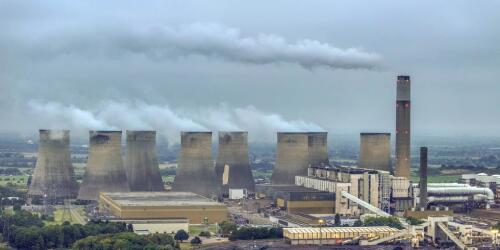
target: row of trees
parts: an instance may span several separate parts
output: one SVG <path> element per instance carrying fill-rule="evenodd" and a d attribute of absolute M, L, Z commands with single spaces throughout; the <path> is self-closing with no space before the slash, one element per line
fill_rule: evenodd
<path fill-rule="evenodd" d="M 3 213 L 0 218 L 0 226 L 4 240 L 7 240 L 11 246 L 20 249 L 37 249 L 58 248 L 62 247 L 66 248 L 70 247 L 76 241 L 91 236 L 103 234 L 114 234 L 133 230 L 124 223 L 115 223 L 99 221 L 94 221 L 84 225 L 77 224 L 71 225 L 68 221 L 60 225 L 44 225 L 43 221 L 38 216 L 26 211 L 20 210 L 13 213 L 15 214 L 9 214 Z"/>
<path fill-rule="evenodd" d="M 122 233 L 91 236 L 77 241 L 73 244 L 72 249 L 82 250 L 99 249 L 119 249 L 140 250 L 144 249 L 151 250 L 170 250 L 179 249 L 179 246 L 169 234 L 160 233 L 145 235 L 140 235 L 130 232 L 122 232 Z"/>

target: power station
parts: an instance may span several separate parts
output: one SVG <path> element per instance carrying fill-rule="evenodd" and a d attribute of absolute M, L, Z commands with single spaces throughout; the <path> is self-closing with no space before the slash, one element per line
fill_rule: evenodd
<path fill-rule="evenodd" d="M 34 172 L 29 189 L 28 194 L 32 196 L 39 196 L 44 197 L 51 201 L 66 199 L 75 198 L 78 192 L 78 186 L 74 174 L 74 170 L 72 164 L 69 146 L 70 138 L 69 130 L 39 130 L 39 142 L 38 155 Z"/>
<path fill-rule="evenodd" d="M 89 131 L 89 151 L 87 165 L 80 190 L 79 189 L 78 199 L 85 200 L 92 200 L 97 201 L 99 198 L 99 192 L 126 192 L 130 190 L 122 160 L 121 151 L 121 145 L 122 131 Z"/>
<path fill-rule="evenodd" d="M 196 193 L 208 197 L 217 196 L 219 193 L 220 185 L 217 181 L 214 165 L 212 158 L 212 152 L 211 148 L 212 144 L 212 132 L 181 132 L 181 147 L 178 167 L 172 188 L 173 191 L 186 191 Z"/>
<path fill-rule="evenodd" d="M 390 137 L 390 133 L 360 133 L 360 149 L 358 166 L 362 168 L 387 171 L 390 172 L 391 170 L 391 156 Z"/>
<path fill-rule="evenodd" d="M 410 99 L 411 95 L 410 91 L 411 87 L 410 76 L 402 75 L 397 76 L 397 89 L 396 112 L 396 164 L 394 174 L 398 177 L 410 178 L 411 155 L 411 151 L 410 147 L 411 143 L 411 135 L 410 124 L 411 112 L 410 114 L 411 106 Z"/>
<path fill-rule="evenodd" d="M 126 130 L 126 147 L 125 168 L 129 185 L 131 191 L 164 191 L 164 185 L 160 174 L 156 150 L 156 131 L 132 131 Z"/>
<path fill-rule="evenodd" d="M 248 132 L 231 132 L 219 131 L 219 143 L 215 169 L 218 182 L 221 182 L 221 192 L 227 196 L 229 189 L 246 189 L 250 192 L 255 192 L 255 185 L 249 162 L 248 141 Z"/>

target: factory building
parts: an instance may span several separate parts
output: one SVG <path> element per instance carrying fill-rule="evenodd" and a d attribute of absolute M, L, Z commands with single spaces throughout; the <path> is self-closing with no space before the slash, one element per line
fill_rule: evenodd
<path fill-rule="evenodd" d="M 249 192 L 253 193 L 255 190 L 255 185 L 249 162 L 248 147 L 248 132 L 225 132 L 219 131 L 219 144 L 215 169 L 218 181 L 221 185 L 221 191 L 223 195 L 229 195 L 229 189 L 245 189 Z"/>
<path fill-rule="evenodd" d="M 101 193 L 99 201 L 100 213 L 107 213 L 117 219 L 128 220 L 148 220 L 155 219 L 159 220 L 172 219 L 187 219 L 190 224 L 201 224 L 206 222 L 211 223 L 219 223 L 228 219 L 228 211 L 225 205 L 196 194 L 188 192 L 127 192 L 123 193 Z"/>
<path fill-rule="evenodd" d="M 382 226 L 378 227 L 311 227 L 289 228 L 283 228 L 283 236 L 288 244 L 295 245 L 343 245 L 343 243 L 352 243 L 352 239 L 377 239 L 386 237 L 397 234 L 400 230 L 386 226 Z"/>
<path fill-rule="evenodd" d="M 390 133 L 360 133 L 360 150 L 358 166 L 362 168 L 387 171 L 390 172 L 391 170 L 391 154 L 390 137 Z"/>
<path fill-rule="evenodd" d="M 217 180 L 211 149 L 212 141 L 212 132 L 181 132 L 181 147 L 178 167 L 172 188 L 173 191 L 191 192 L 208 197 L 218 196 L 221 184 Z"/>
<path fill-rule="evenodd" d="M 126 130 L 126 145 L 125 168 L 130 189 L 133 191 L 163 191 L 164 187 L 162 179 L 160 174 L 156 150 L 156 131 L 132 131 Z"/>
<path fill-rule="evenodd" d="M 70 135 L 68 130 L 40 130 L 39 133 L 40 138 L 39 142 L 38 155 L 34 172 L 30 186 L 29 185 L 28 195 L 33 196 L 39 196 L 47 198 L 51 203 L 61 199 L 65 199 L 76 198 L 78 191 L 78 186 L 75 177 L 69 148 L 70 142 Z"/>
<path fill-rule="evenodd" d="M 97 201 L 99 197 L 99 192 L 126 192 L 130 190 L 122 160 L 121 151 L 121 143 L 122 131 L 89 131 L 89 152 L 87 164 L 82 184 L 79 191 L 78 199 L 85 200 L 92 200 Z"/>
<path fill-rule="evenodd" d="M 298 213 L 307 214 L 331 214 L 335 212 L 334 208 L 335 194 L 333 193 L 295 185 L 267 185 L 257 185 L 257 193 L 260 198 L 266 197 L 274 201 L 278 207 L 286 211 L 290 214 Z"/>
<path fill-rule="evenodd" d="M 398 177 L 410 178 L 411 157 L 411 151 L 410 147 L 411 143 L 411 132 L 410 128 L 411 122 L 411 104 L 410 100 L 411 95 L 410 91 L 411 87 L 410 76 L 401 75 L 397 77 L 397 87 L 396 110 L 396 165 L 394 171 L 394 175 Z"/>
<path fill-rule="evenodd" d="M 495 203 L 500 204 L 500 175 L 491 175 L 491 176 L 484 173 L 480 173 L 478 174 L 463 174 L 460 179 L 460 183 L 468 184 L 472 186 L 476 186 L 480 187 L 489 188 L 494 193 L 495 199 Z"/>

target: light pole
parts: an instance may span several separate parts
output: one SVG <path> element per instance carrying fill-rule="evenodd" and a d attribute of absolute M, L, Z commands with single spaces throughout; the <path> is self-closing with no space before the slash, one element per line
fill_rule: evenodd
<path fill-rule="evenodd" d="M 319 237 L 319 244 L 321 247 L 322 243 L 322 226 L 325 221 L 322 219 L 320 219 L 318 220 L 320 232 Z"/>

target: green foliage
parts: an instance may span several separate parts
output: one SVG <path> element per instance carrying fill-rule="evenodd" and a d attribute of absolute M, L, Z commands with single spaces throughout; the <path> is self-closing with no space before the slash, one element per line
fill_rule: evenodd
<path fill-rule="evenodd" d="M 211 237 L 211 233 L 207 231 L 203 231 L 199 233 L 199 236 L 210 238 Z"/>
<path fill-rule="evenodd" d="M 178 231 L 177 232 L 174 237 L 175 240 L 183 242 L 183 241 L 188 239 L 189 238 L 189 234 L 184 230 L 182 229 Z"/>
<path fill-rule="evenodd" d="M 340 226 L 341 224 L 341 219 L 340 214 L 336 214 L 334 220 L 335 220 L 334 223 L 335 226 Z"/>
<path fill-rule="evenodd" d="M 74 243 L 72 249 L 84 250 L 97 249 L 147 249 L 154 250 L 177 249 L 175 246 L 175 242 L 171 236 L 167 234 L 161 234 L 139 235 L 129 232 L 124 232 L 116 234 L 108 234 L 88 237 L 77 241 Z"/>
<path fill-rule="evenodd" d="M 229 238 L 231 240 L 244 240 L 261 239 L 278 238 L 282 238 L 283 236 L 283 232 L 282 228 L 270 228 L 270 229 L 263 227 L 249 227 L 245 226 L 247 227 L 242 227 L 238 229 L 235 231 L 233 231 Z"/>
<path fill-rule="evenodd" d="M 363 226 L 363 225 L 362 221 L 358 219 L 358 220 L 355 221 L 353 225 L 355 227 L 359 227 Z"/>
<path fill-rule="evenodd" d="M 375 226 L 387 226 L 399 229 L 403 229 L 403 227 L 400 221 L 395 217 L 391 217 L 393 216 L 389 217 L 372 217 L 366 218 L 363 224 L 363 226 L 368 226 L 366 227 Z"/>
<path fill-rule="evenodd" d="M 407 217 L 406 219 L 407 223 L 409 223 L 411 225 L 419 225 L 425 222 L 423 220 L 412 217 Z"/>
<path fill-rule="evenodd" d="M 197 236 L 193 238 L 190 242 L 192 245 L 200 245 L 202 242 L 202 240 Z"/>
<path fill-rule="evenodd" d="M 237 230 L 237 225 L 234 223 L 230 221 L 224 221 L 218 226 L 220 226 L 220 230 L 221 234 L 225 236 L 225 235 L 229 235 L 233 232 Z"/>

